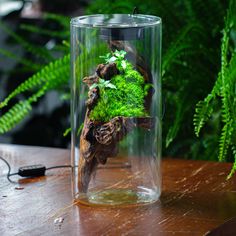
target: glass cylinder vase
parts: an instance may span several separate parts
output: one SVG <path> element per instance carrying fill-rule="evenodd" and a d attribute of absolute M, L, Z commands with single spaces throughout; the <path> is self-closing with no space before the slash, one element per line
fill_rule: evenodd
<path fill-rule="evenodd" d="M 71 20 L 71 75 L 72 79 L 71 86 L 71 119 L 72 137 L 71 148 L 73 191 L 74 199 L 79 203 L 89 205 L 107 205 L 111 206 L 122 205 L 139 205 L 151 203 L 157 201 L 161 192 L 161 170 L 160 166 L 161 150 L 161 77 L 160 73 L 161 61 L 161 19 L 155 16 L 135 14 L 122 14 L 104 15 L 100 14 L 77 17 Z"/>

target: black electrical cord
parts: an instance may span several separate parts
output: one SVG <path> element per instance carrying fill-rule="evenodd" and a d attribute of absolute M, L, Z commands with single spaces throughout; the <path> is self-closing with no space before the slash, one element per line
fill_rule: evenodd
<path fill-rule="evenodd" d="M 10 177 L 11 176 L 19 174 L 17 173 L 10 173 L 11 171 L 11 167 L 9 163 L 2 157 L 0 155 L 0 159 L 7 165 L 8 169 L 7 178 L 9 182 L 13 183 L 15 182 L 11 180 Z"/>
<path fill-rule="evenodd" d="M 70 165 L 60 165 L 58 166 L 54 166 L 46 168 L 46 170 L 49 170 L 59 168 L 72 168 L 72 166 Z"/>
<path fill-rule="evenodd" d="M 7 160 L 0 156 L 0 159 L 6 164 L 8 168 L 8 172 L 6 176 L 9 182 L 14 183 L 18 183 L 16 182 L 11 180 L 10 177 L 16 175 L 18 175 L 22 177 L 31 177 L 29 178 L 36 177 L 45 176 L 45 172 L 48 170 L 62 168 L 72 168 L 72 166 L 70 165 L 63 165 L 53 166 L 46 168 L 47 167 L 41 164 L 24 166 L 20 167 L 19 166 L 18 172 L 12 173 L 11 172 L 11 167 L 8 161 Z M 112 168 L 130 168 L 130 165 L 120 166 L 120 165 L 116 167 L 109 167 Z M 99 168 L 104 168 L 102 167 L 101 167 Z M 77 167 L 76 165 L 75 167 Z"/>
<path fill-rule="evenodd" d="M 16 183 L 9 178 L 14 175 L 18 175 L 24 177 L 34 177 L 43 176 L 45 175 L 45 171 L 58 168 L 72 168 L 72 166 L 70 165 L 64 165 L 54 166 L 46 168 L 45 166 L 41 165 L 35 165 L 20 167 L 18 171 L 19 172 L 11 173 L 11 167 L 9 163 L 2 157 L 0 155 L 0 159 L 7 165 L 8 169 L 7 177 L 8 181 L 12 183 Z"/>

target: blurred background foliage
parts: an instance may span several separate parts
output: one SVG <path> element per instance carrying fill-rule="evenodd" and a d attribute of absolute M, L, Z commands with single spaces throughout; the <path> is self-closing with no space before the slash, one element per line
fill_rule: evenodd
<path fill-rule="evenodd" d="M 210 160 L 227 160 L 233 162 L 236 158 L 236 28 L 236 5 L 235 0 L 173 0 L 133 0 L 125 1 L 121 0 L 69 1 L 60 1 L 60 4 L 53 4 L 49 1 L 40 1 L 13 1 L 23 4 L 16 10 L 2 15 L 0 30 L 3 36 L 0 37 L 0 48 L 1 102 L 0 131 L 3 140 L 13 143 L 33 145 L 68 147 L 70 136 L 63 137 L 63 132 L 70 126 L 69 121 L 69 21 L 70 17 L 84 14 L 111 13 L 131 13 L 136 6 L 139 13 L 157 15 L 161 17 L 163 22 L 162 79 L 165 114 L 163 122 L 163 155 L 168 156 Z M 232 169 L 236 169 L 236 163 Z"/>

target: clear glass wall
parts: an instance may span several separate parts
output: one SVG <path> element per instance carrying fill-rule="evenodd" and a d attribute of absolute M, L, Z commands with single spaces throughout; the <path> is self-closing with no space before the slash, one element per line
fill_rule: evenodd
<path fill-rule="evenodd" d="M 71 152 L 73 171 L 73 191 L 75 200 L 82 204 L 99 205 L 135 205 L 151 203 L 159 199 L 161 191 L 161 170 L 160 166 L 161 150 L 161 82 L 160 72 L 161 62 L 161 21 L 159 17 L 135 14 L 135 15 L 117 14 L 113 15 L 94 15 L 78 17 L 71 20 L 71 91 L 72 95 L 71 108 L 72 143 Z"/>

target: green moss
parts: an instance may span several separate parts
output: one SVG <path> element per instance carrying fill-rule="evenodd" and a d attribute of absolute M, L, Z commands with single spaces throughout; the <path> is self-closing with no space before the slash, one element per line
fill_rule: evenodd
<path fill-rule="evenodd" d="M 106 88 L 103 89 L 102 93 L 100 93 L 100 97 L 97 104 L 93 109 L 90 114 L 90 119 L 98 121 L 106 122 L 113 118 L 117 116 L 134 117 L 146 116 L 147 114 L 144 108 L 144 99 L 146 94 L 145 87 L 144 79 L 142 75 L 132 67 L 134 66 L 125 60 L 126 64 L 126 68 L 123 72 L 123 74 L 117 75 L 112 78 L 110 82 L 116 87 L 116 89 Z"/>

